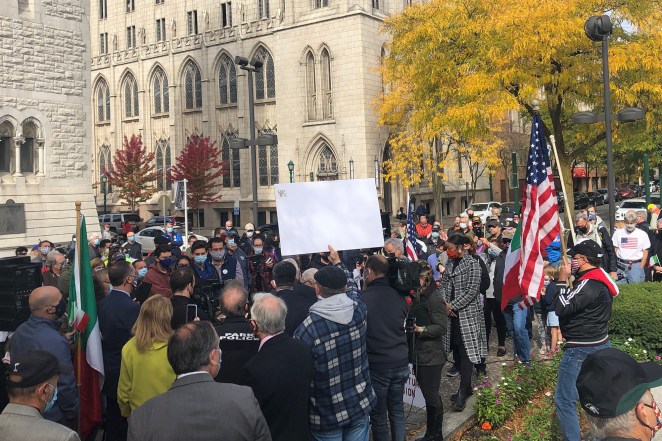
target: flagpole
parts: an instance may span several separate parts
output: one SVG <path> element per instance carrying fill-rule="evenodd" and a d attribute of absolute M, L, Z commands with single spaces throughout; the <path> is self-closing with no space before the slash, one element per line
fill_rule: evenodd
<path fill-rule="evenodd" d="M 81 399 L 81 377 L 82 339 L 80 335 L 77 335 L 77 357 L 76 381 L 78 400 L 79 403 L 77 415 L 77 433 L 82 439 L 81 424 L 81 405 L 80 407 Z M 81 248 L 83 240 L 80 236 L 81 218 L 81 201 L 75 201 L 76 217 L 76 249 L 74 265 L 78 265 L 80 264 L 79 260 Z M 73 278 L 73 271 L 72 276 Z"/>
<path fill-rule="evenodd" d="M 573 240 L 573 244 L 576 244 L 576 240 L 569 203 L 568 194 L 566 190 L 558 155 L 554 135 L 550 135 L 550 143 L 551 143 L 555 158 L 559 175 L 561 185 L 564 196 L 564 201 L 565 209 L 568 219 L 568 228 Z M 565 239 L 562 233 L 561 237 L 562 248 L 562 255 L 565 256 L 566 248 L 566 243 Z M 563 233 L 563 229 L 561 223 L 561 219 L 559 216 L 559 223 L 561 231 Z"/>

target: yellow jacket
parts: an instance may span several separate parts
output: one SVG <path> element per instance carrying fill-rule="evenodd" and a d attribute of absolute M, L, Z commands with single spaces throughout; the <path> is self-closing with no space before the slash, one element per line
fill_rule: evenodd
<path fill-rule="evenodd" d="M 139 352 L 136 346 L 134 337 L 129 340 L 122 349 L 121 367 L 117 393 L 118 401 L 122 416 L 128 417 L 132 411 L 148 400 L 167 391 L 175 380 L 176 376 L 167 359 L 167 342 L 154 343 L 150 349 L 143 353 Z"/>

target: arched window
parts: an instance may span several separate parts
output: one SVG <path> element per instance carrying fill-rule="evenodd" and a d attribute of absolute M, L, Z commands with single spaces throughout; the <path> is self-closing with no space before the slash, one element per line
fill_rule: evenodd
<path fill-rule="evenodd" d="M 274 185 L 279 183 L 278 156 L 278 145 L 272 145 L 268 146 L 258 146 L 258 161 L 259 183 L 260 186 L 267 186 Z M 272 129 L 265 129 L 260 130 L 259 134 L 276 134 L 276 131 Z"/>
<path fill-rule="evenodd" d="M 238 149 L 230 149 L 230 141 L 237 136 L 233 133 L 229 132 L 222 135 L 221 150 L 221 159 L 226 163 L 224 168 L 228 171 L 223 176 L 223 188 L 237 188 L 241 186 L 240 165 L 240 157 Z"/>
<path fill-rule="evenodd" d="M 263 66 L 259 71 L 255 73 L 255 97 L 257 100 L 272 99 L 276 98 L 275 83 L 275 71 L 273 59 L 270 53 L 262 46 L 257 52 L 255 56 L 263 62 Z"/>
<path fill-rule="evenodd" d="M 169 88 L 168 79 L 165 73 L 161 67 L 157 67 L 153 76 L 153 84 L 154 114 L 169 113 Z"/>
<path fill-rule="evenodd" d="M 128 74 L 124 81 L 124 85 L 123 89 L 124 93 L 124 112 L 125 118 L 138 117 L 139 115 L 139 110 L 138 89 L 137 82 L 132 74 Z"/>
<path fill-rule="evenodd" d="M 219 67 L 219 75 L 218 79 L 219 83 L 219 91 L 220 103 L 221 105 L 228 104 L 237 104 L 237 92 L 236 69 L 234 62 L 227 55 L 223 55 Z"/>
<path fill-rule="evenodd" d="M 0 122 L 0 172 L 12 172 L 12 165 L 11 158 L 12 160 L 13 143 L 12 139 L 15 135 L 15 126 L 9 121 Z"/>
<path fill-rule="evenodd" d="M 111 170 L 111 154 L 110 147 L 104 144 L 100 149 L 99 158 L 99 169 L 100 175 L 99 175 L 101 186 L 101 193 L 112 193 L 112 186 L 108 183 L 106 183 L 107 187 L 106 189 L 103 188 L 104 184 L 101 178 L 105 175 L 106 171 Z"/>
<path fill-rule="evenodd" d="M 323 119 L 327 120 L 333 118 L 332 92 L 331 71 L 331 62 L 328 50 L 326 48 L 322 50 L 320 58 L 321 72 L 322 100 L 322 105 Z"/>
<path fill-rule="evenodd" d="M 319 181 L 336 180 L 338 179 L 338 173 L 337 160 L 335 155 L 331 149 L 327 144 L 324 144 L 322 150 L 320 154 L 317 173 L 317 178 Z"/>
<path fill-rule="evenodd" d="M 317 117 L 317 91 L 315 69 L 315 61 L 312 52 L 308 52 L 306 59 L 306 90 L 307 102 L 308 120 L 313 122 Z"/>
<path fill-rule="evenodd" d="M 191 60 L 189 60 L 186 65 L 184 71 L 185 108 L 189 110 L 202 108 L 202 86 L 200 70 L 196 64 Z"/>
<path fill-rule="evenodd" d="M 157 191 L 171 190 L 172 186 L 168 178 L 171 167 L 171 159 L 170 144 L 168 140 L 161 139 L 156 142 L 156 157 L 157 187 Z"/>
<path fill-rule="evenodd" d="M 96 98 L 97 122 L 103 122 L 110 121 L 110 93 L 109 88 L 105 80 L 101 79 L 97 85 Z"/>
<path fill-rule="evenodd" d="M 34 173 L 36 169 L 35 162 L 36 157 L 35 152 L 37 133 L 38 130 L 36 125 L 31 122 L 23 123 L 22 129 L 24 141 L 20 146 L 20 173 Z"/>

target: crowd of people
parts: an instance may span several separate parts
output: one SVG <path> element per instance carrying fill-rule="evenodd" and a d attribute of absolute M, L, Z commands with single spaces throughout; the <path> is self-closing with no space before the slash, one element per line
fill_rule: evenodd
<path fill-rule="evenodd" d="M 120 241 L 112 241 L 106 229 L 88 238 L 104 364 L 103 403 L 105 440 L 178 440 L 192 437 L 203 440 L 369 440 L 404 440 L 406 435 L 403 393 L 411 365 L 426 405 L 425 441 L 443 440 L 444 405 L 439 389 L 446 361 L 453 360 L 445 375 L 461 379 L 448 404 L 452 412 L 464 410 L 476 379 L 485 376 L 488 357 L 507 357 L 506 338 L 513 337 L 513 360 L 529 365 L 534 351 L 547 358 L 562 350 L 555 404 L 565 440 L 580 440 L 577 400 L 590 416 L 592 430 L 601 429 L 598 398 L 584 398 L 592 392 L 581 363 L 609 350 L 608 323 L 617 284 L 662 279 L 662 255 L 662 220 L 654 220 L 656 229 L 645 228 L 646 213 L 629 213 L 611 238 L 593 206 L 575 216 L 575 231 L 563 256 L 560 237 L 545 250 L 544 287 L 535 307 L 522 306 L 521 297 L 511 299 L 502 311 L 503 278 L 508 246 L 513 239 L 520 218 L 505 219 L 495 209 L 484 224 L 470 209 L 457 216 L 451 226 L 444 226 L 419 205 L 415 228 L 420 254 L 413 262 L 406 258 L 407 221 L 403 219 L 380 249 L 336 251 L 333 247 L 313 255 L 281 256 L 278 234 L 262 234 L 249 223 L 241 236 L 229 221 L 207 240 L 182 236 L 170 223 L 147 257 L 131 231 Z M 0 417 L 0 433 L 19 433 L 8 440 L 75 440 L 80 405 L 72 363 L 71 333 L 64 327 L 75 240 L 60 249 L 46 239 L 33 248 L 32 262 L 42 263 L 43 285 L 29 296 L 30 315 L 5 344 L 6 393 L 9 403 Z M 640 420 L 648 422 L 647 410 L 635 404 Z M 497 339 L 489 347 L 493 325 Z M 27 255 L 30 250 L 21 247 L 16 255 Z"/>

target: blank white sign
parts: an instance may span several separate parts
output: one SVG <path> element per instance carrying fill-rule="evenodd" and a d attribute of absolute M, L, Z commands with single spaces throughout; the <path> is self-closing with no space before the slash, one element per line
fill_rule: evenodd
<path fill-rule="evenodd" d="M 290 255 L 314 253 L 328 251 L 328 245 L 332 245 L 337 250 L 343 250 L 382 247 L 384 242 L 379 205 L 374 179 L 360 179 L 358 180 L 344 180 L 292 183 L 275 185 L 275 195 L 282 255 Z"/>

